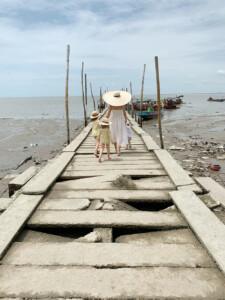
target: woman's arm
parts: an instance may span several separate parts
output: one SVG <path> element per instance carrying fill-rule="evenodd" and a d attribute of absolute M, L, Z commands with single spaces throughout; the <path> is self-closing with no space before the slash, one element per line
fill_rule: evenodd
<path fill-rule="evenodd" d="M 109 118 L 111 114 L 112 107 L 110 105 L 107 111 L 106 116 L 108 118 Z"/>
<path fill-rule="evenodd" d="M 123 112 L 125 120 L 126 123 L 127 121 L 127 114 L 125 110 L 125 107 L 123 107 Z"/>

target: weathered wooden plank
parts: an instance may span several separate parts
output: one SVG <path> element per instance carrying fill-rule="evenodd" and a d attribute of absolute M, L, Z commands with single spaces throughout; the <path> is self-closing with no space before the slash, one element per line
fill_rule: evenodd
<path fill-rule="evenodd" d="M 0 198 L 0 212 L 2 212 L 6 210 L 10 205 L 13 201 L 13 199 L 9 198 Z"/>
<path fill-rule="evenodd" d="M 178 186 L 178 190 L 184 190 L 196 192 L 198 194 L 202 193 L 202 189 L 196 184 L 190 184 L 192 185 Z"/>
<path fill-rule="evenodd" d="M 36 175 L 39 170 L 40 169 L 35 166 L 31 166 L 26 170 L 11 181 L 10 181 L 8 185 L 9 195 L 10 196 L 14 194 L 14 192 L 18 190 L 24 185 L 35 175 Z"/>
<path fill-rule="evenodd" d="M 77 182 L 76 180 L 70 180 L 56 183 L 54 187 L 54 190 L 97 190 L 95 189 L 102 190 L 127 190 L 127 186 L 118 186 L 111 183 L 113 182 L 98 182 L 98 178 L 93 181 L 87 182 L 88 181 L 83 182 L 81 181 Z M 146 191 L 153 190 L 170 190 L 175 189 L 174 185 L 171 182 L 164 179 L 162 181 L 158 182 L 153 179 L 153 181 L 150 177 L 147 182 L 139 182 L 139 180 L 135 181 L 133 181 L 134 185 L 134 186 L 129 189 L 132 190 L 148 190 Z"/>
<path fill-rule="evenodd" d="M 111 171 L 113 170 L 117 171 L 122 170 L 136 170 L 138 166 L 134 165 L 120 165 L 116 163 L 113 165 L 104 164 L 104 162 L 103 162 L 96 167 L 96 170 L 107 170 Z M 65 171 L 73 170 L 78 171 L 83 171 L 88 170 L 92 171 L 93 170 L 93 166 L 89 165 L 84 166 L 80 166 L 75 164 L 70 164 L 66 169 Z M 142 170 L 147 170 L 152 169 L 150 170 L 158 169 L 162 169 L 162 165 L 159 163 L 156 163 L 152 164 L 144 164 L 141 166 L 138 167 Z"/>
<path fill-rule="evenodd" d="M 37 196 L 19 195 L 14 201 L 6 211 L 1 214 L 0 221 L 0 260 L 15 237 L 23 226 L 27 220 L 31 215 L 39 203 L 41 202 L 42 196 Z"/>
<path fill-rule="evenodd" d="M 194 179 L 201 185 L 203 189 L 207 191 L 212 198 L 213 199 L 217 202 L 221 203 L 221 204 L 225 209 L 225 188 L 218 183 L 216 181 L 209 177 L 198 177 Z"/>
<path fill-rule="evenodd" d="M 174 230 L 170 230 L 150 231 L 150 232 L 126 234 L 118 236 L 115 240 L 116 243 L 126 243 L 133 244 L 142 245 L 165 244 L 187 244 L 200 245 L 199 241 L 196 238 L 190 229 L 176 229 Z"/>
<path fill-rule="evenodd" d="M 178 191 L 170 193 L 172 197 L 174 202 L 195 233 L 211 255 L 216 262 L 223 273 L 225 274 L 225 227 L 223 223 L 219 220 L 193 192 L 185 191 Z"/>
<path fill-rule="evenodd" d="M 148 165 L 150 169 L 151 164 L 153 164 L 154 165 L 159 163 L 157 159 L 151 158 L 152 159 L 140 160 L 119 160 L 115 159 L 109 160 L 104 160 L 104 165 L 116 165 L 118 164 L 119 166 L 124 165 L 134 165 L 138 168 L 140 168 L 144 165 Z M 98 167 L 99 165 L 99 163 L 97 159 L 95 157 L 95 159 L 87 161 L 76 161 L 76 160 L 70 163 L 70 166 L 88 166 L 86 165 Z"/>
<path fill-rule="evenodd" d="M 127 150 L 125 149 L 121 149 L 121 153 L 122 155 L 126 153 L 139 153 L 143 154 L 141 153 L 146 153 L 147 149 L 141 148 L 143 149 L 133 149 L 135 148 Z M 94 152 L 94 148 L 90 149 L 85 149 L 79 148 L 76 152 L 76 153 L 81 154 L 92 154 Z M 113 148 L 110 150 L 111 154 L 115 154 L 116 153 L 114 149 Z"/>
<path fill-rule="evenodd" d="M 154 212 L 132 211 L 95 211 L 91 210 L 81 211 L 51 211 L 37 210 L 28 222 L 28 226 L 31 228 L 40 227 L 82 227 L 127 227 L 129 228 L 138 226 L 139 227 L 159 229 L 166 228 L 183 228 L 187 226 L 185 221 L 182 218 L 179 213 L 173 212 Z"/>
<path fill-rule="evenodd" d="M 213 268 L 170 268 L 166 267 L 138 268 L 100 269 L 89 267 L 55 267 L 48 266 L 44 267 L 34 266 L 10 266 L 4 265 L 0 267 L 1 286 L 0 287 L 0 297 L 10 297 L 21 296 L 24 298 L 52 298 L 57 297 L 62 298 L 79 297 L 89 299 L 208 299 L 223 299 L 225 292 L 224 278 L 218 270 Z"/>
<path fill-rule="evenodd" d="M 136 134 L 137 133 L 140 137 L 141 135 L 147 133 L 140 127 L 139 127 L 137 123 L 133 125 L 132 128 Z"/>
<path fill-rule="evenodd" d="M 61 174 L 66 167 L 69 162 L 73 158 L 74 154 L 73 152 L 64 152 L 61 154 L 42 168 L 39 173 L 35 176 L 24 186 L 22 190 L 24 194 L 44 194 L 50 187 Z"/>
<path fill-rule="evenodd" d="M 84 140 L 88 135 L 90 133 L 92 126 L 92 125 L 90 122 L 81 132 L 70 144 L 63 149 L 63 152 L 75 152 L 77 150 Z"/>
<path fill-rule="evenodd" d="M 117 199 L 128 203 L 131 202 L 135 202 L 158 203 L 167 203 L 167 202 L 171 203 L 171 197 L 168 191 L 151 190 L 150 192 L 143 191 L 129 190 L 101 190 L 89 191 L 81 190 L 77 191 L 59 190 L 54 190 L 54 187 L 49 193 L 47 198 L 63 199 L 64 198 L 78 198 L 99 199 L 110 198 Z"/>
<path fill-rule="evenodd" d="M 143 140 L 143 141 L 146 146 L 149 152 L 150 151 L 160 149 L 160 148 L 149 134 L 145 133 L 142 133 L 141 136 Z"/>
<path fill-rule="evenodd" d="M 3 265 L 20 265 L 63 266 L 78 266 L 109 267 L 151 267 L 155 266 L 162 267 L 188 267 L 192 268 L 201 267 L 215 267 L 214 263 L 205 250 L 194 245 L 186 244 L 181 245 L 171 244 L 154 244 L 149 246 L 113 243 L 87 244 L 71 243 L 35 243 L 31 244 L 25 243 L 14 243 L 13 245 L 4 258 L 2 262 Z M 168 255 L 168 253 L 173 253 L 173 255 Z M 107 230 L 105 227 L 103 230 Z"/>
<path fill-rule="evenodd" d="M 141 177 L 158 176 L 167 175 L 167 173 L 162 169 L 156 169 L 152 170 L 119 170 L 112 172 L 111 173 L 120 175 L 127 175 L 135 177 Z M 72 171 L 64 171 L 62 175 L 61 174 L 61 179 L 65 180 L 70 179 L 83 178 L 99 176 L 105 175 L 105 170 L 93 170 L 87 171 L 89 170 L 83 171 L 75 171 L 70 170 Z M 107 173 L 110 173 L 108 170 Z"/>
<path fill-rule="evenodd" d="M 51 210 L 83 210 L 89 207 L 90 203 L 91 203 L 89 199 L 85 198 L 80 198 L 82 199 L 76 198 L 78 199 L 44 199 L 40 205 L 39 205 L 38 209 Z"/>
<path fill-rule="evenodd" d="M 193 180 L 187 173 L 169 153 L 168 151 L 164 150 L 154 150 L 155 153 L 158 158 L 164 167 L 166 171 L 176 186 L 181 186 L 194 184 L 195 183 Z"/>
<path fill-rule="evenodd" d="M 125 156 L 115 157 L 112 158 L 112 162 L 118 162 L 120 163 L 128 161 L 130 162 L 133 161 L 142 163 L 142 161 L 150 161 L 154 160 L 158 161 L 158 160 L 155 155 L 151 155 L 151 153 L 144 153 L 141 155 L 134 155 L 130 153 Z M 91 162 L 97 162 L 96 158 L 93 154 L 91 155 L 76 155 L 74 159 L 70 162 L 76 162 L 81 163 L 90 161 Z M 109 161 L 105 161 L 105 163 L 111 162 Z"/>

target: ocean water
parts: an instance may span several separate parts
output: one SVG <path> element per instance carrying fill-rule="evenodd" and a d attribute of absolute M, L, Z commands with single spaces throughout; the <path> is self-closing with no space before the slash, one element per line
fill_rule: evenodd
<path fill-rule="evenodd" d="M 62 119 L 65 115 L 64 97 L 47 97 L 13 98 L 0 98 L 0 119 L 6 118 L 23 119 L 38 119 L 42 118 L 47 119 Z M 172 119 L 177 120 L 187 119 L 194 116 L 198 116 L 221 115 L 225 114 L 225 102 L 220 103 L 218 102 L 208 102 L 207 99 L 211 96 L 215 98 L 225 97 L 225 93 L 223 94 L 184 94 L 184 99 L 185 104 L 181 105 L 180 109 L 174 110 L 165 110 L 163 116 L 164 121 Z M 69 97 L 69 103 L 70 119 L 79 119 L 79 120 L 83 118 L 83 112 L 82 97 Z M 90 97 L 88 99 L 88 114 L 93 110 L 93 103 Z M 162 95 L 162 97 L 172 96 L 174 95 Z M 151 98 L 155 96 L 150 95 Z"/>

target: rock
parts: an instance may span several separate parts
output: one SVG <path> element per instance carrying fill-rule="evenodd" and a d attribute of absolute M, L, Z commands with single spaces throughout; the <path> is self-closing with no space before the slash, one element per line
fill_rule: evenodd
<path fill-rule="evenodd" d="M 101 234 L 99 232 L 95 231 L 92 232 L 88 234 L 83 237 L 79 238 L 73 241 L 77 242 L 92 243 L 96 242 L 100 242 L 102 241 Z"/>
<path fill-rule="evenodd" d="M 225 160 L 225 153 L 224 155 L 218 156 L 217 159 L 220 160 Z"/>
<path fill-rule="evenodd" d="M 92 200 L 90 205 L 88 209 L 91 210 L 98 210 L 102 209 L 103 205 L 104 205 L 104 201 L 100 199 L 95 199 L 97 200 Z"/>
<path fill-rule="evenodd" d="M 105 210 L 114 210 L 114 205 L 111 203 L 106 203 L 104 204 L 102 209 Z"/>

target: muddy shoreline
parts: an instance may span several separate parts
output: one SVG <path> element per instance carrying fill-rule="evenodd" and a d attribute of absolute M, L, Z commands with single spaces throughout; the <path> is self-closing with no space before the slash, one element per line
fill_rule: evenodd
<path fill-rule="evenodd" d="M 173 156 L 173 157 L 177 159 L 186 170 L 191 172 L 195 176 L 209 176 L 215 179 L 216 181 L 225 186 L 225 115 L 214 115 L 210 116 L 199 116 L 186 118 L 182 120 L 162 120 L 163 134 L 165 146 Z M 156 120 L 144 122 L 143 128 L 154 138 L 159 145 L 160 145 L 158 129 Z M 215 164 L 220 165 L 221 169 L 218 171 L 213 171 L 208 167 Z"/>

